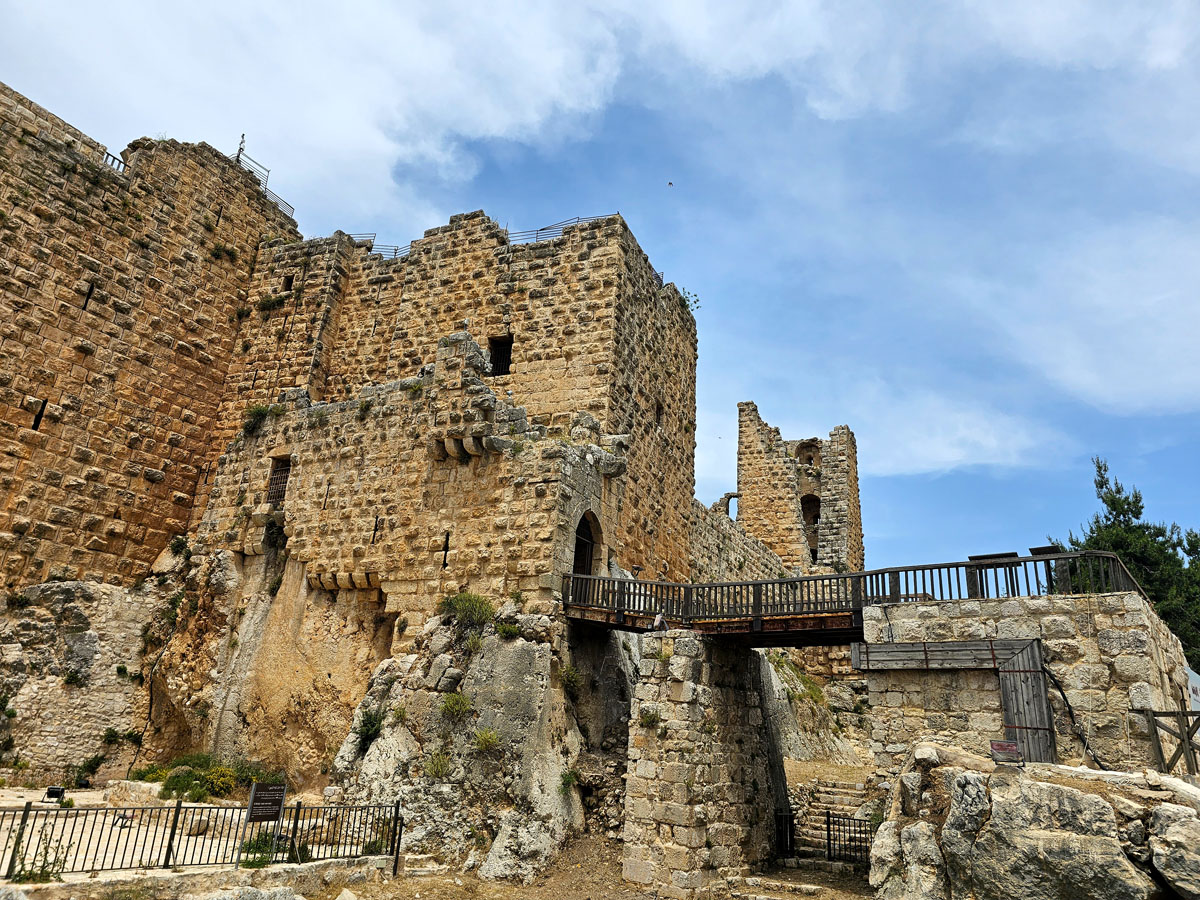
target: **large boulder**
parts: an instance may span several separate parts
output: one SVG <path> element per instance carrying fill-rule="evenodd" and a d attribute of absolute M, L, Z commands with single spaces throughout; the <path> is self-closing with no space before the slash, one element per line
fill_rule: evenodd
<path fill-rule="evenodd" d="M 1163 803 L 1154 809 L 1150 818 L 1149 832 L 1153 866 L 1170 886 L 1181 896 L 1189 900 L 1200 900 L 1200 820 L 1193 809 L 1169 803 Z"/>
<path fill-rule="evenodd" d="M 974 896 L 978 900 L 1020 897 L 1030 900 L 1066 900 L 1079 897 L 1103 897 L 1109 900 L 1142 900 L 1158 893 L 1154 882 L 1135 868 L 1121 848 L 1114 809 L 1101 797 L 1066 786 L 1031 780 L 1021 775 L 997 771 L 987 785 L 979 773 L 963 773 L 956 778 L 942 838 L 947 870 L 956 897 Z M 990 793 L 990 810 L 984 805 Z"/>
<path fill-rule="evenodd" d="M 894 818 L 879 828 L 871 852 L 871 882 L 881 900 L 916 900 L 920 898 L 959 900 L 1073 900 L 1093 897 L 1108 900 L 1148 900 L 1159 895 L 1158 885 L 1125 856 L 1114 808 L 1100 796 L 1060 784 L 1036 780 L 1028 774 L 1002 768 L 989 775 L 953 767 L 939 767 L 926 772 L 921 785 L 907 785 L 909 804 L 893 803 Z M 1189 815 L 1164 818 L 1160 830 L 1164 861 L 1182 885 L 1192 884 L 1200 857 L 1188 857 L 1186 848 L 1200 846 L 1200 826 L 1193 811 L 1177 807 Z M 944 814 L 940 835 L 934 823 Z M 922 808 L 911 809 L 918 796 Z"/>

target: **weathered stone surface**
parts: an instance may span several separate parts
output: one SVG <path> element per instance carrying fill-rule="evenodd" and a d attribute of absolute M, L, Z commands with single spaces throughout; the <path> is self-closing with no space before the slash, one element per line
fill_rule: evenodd
<path fill-rule="evenodd" d="M 1149 836 L 1153 866 L 1170 886 L 1187 900 L 1197 900 L 1200 896 L 1200 823 L 1195 810 L 1170 803 L 1163 803 L 1153 810 L 1149 823 Z"/>

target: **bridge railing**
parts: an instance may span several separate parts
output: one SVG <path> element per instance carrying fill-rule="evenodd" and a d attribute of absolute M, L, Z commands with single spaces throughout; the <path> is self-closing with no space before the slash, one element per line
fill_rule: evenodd
<path fill-rule="evenodd" d="M 1015 553 L 976 556 L 962 562 L 882 569 L 855 573 L 805 576 L 775 580 L 692 584 L 621 579 L 573 574 L 563 577 L 563 609 L 575 607 L 643 617 L 661 616 L 670 624 L 689 624 L 697 620 L 770 617 L 854 611 L 868 605 L 909 602 L 984 599 L 1065 594 L 1089 594 L 1130 591 L 1146 594 L 1114 553 L 1095 551 L 1059 552 L 1045 547 L 1025 558 Z"/>

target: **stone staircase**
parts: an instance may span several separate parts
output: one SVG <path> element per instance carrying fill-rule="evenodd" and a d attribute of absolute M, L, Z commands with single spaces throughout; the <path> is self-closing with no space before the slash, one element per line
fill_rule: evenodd
<path fill-rule="evenodd" d="M 826 812 L 839 816 L 851 817 L 866 800 L 866 784 L 845 782 L 817 778 L 814 783 L 814 796 L 805 816 L 796 823 L 796 849 L 798 857 L 823 858 L 826 850 Z"/>

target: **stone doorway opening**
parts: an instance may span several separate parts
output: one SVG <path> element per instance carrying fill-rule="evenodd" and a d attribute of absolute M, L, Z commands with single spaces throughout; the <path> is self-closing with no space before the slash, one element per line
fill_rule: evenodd
<path fill-rule="evenodd" d="M 599 527 L 590 513 L 585 513 L 581 518 L 576 529 L 574 555 L 572 573 L 578 575 L 594 575 L 593 567 L 596 554 L 595 550 L 600 538 Z"/>

